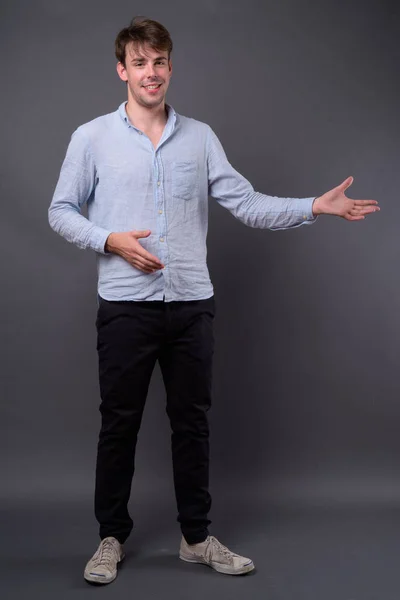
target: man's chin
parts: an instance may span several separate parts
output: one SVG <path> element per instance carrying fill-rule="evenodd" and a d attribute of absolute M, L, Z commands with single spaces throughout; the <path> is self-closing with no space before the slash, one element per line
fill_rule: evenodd
<path fill-rule="evenodd" d="M 156 107 L 162 104 L 164 100 L 164 96 L 159 98 L 149 99 L 141 98 L 139 103 L 146 107 L 151 108 L 152 108 Z"/>

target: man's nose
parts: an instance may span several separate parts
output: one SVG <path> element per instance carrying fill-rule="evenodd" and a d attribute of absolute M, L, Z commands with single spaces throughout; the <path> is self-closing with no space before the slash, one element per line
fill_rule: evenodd
<path fill-rule="evenodd" d="M 154 66 L 154 65 L 149 64 L 151 65 L 147 65 L 146 70 L 146 75 L 149 77 L 153 77 L 157 74 L 156 73 Z"/>

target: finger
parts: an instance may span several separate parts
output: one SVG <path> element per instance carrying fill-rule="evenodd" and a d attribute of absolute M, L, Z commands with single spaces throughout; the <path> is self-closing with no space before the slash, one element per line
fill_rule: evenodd
<path fill-rule="evenodd" d="M 364 220 L 365 218 L 365 216 L 353 216 L 349 214 L 345 216 L 345 219 L 351 221 L 355 221 Z"/>
<path fill-rule="evenodd" d="M 151 273 L 155 271 L 159 270 L 159 267 L 154 267 L 150 262 L 140 258 L 140 257 L 136 256 L 134 260 L 136 265 L 138 265 L 138 268 L 145 271 L 146 272 Z"/>
<path fill-rule="evenodd" d="M 353 209 L 349 210 L 349 214 L 352 216 L 359 216 L 361 213 L 360 209 L 352 208 Z"/>
<path fill-rule="evenodd" d="M 374 200 L 353 200 L 355 206 L 360 206 L 358 207 L 367 206 L 376 206 L 378 205 L 378 201 Z"/>
<path fill-rule="evenodd" d="M 131 265 L 133 266 L 137 269 L 146 274 L 152 274 L 156 271 L 154 269 L 150 269 L 136 264 Z"/>
<path fill-rule="evenodd" d="M 337 187 L 337 188 L 344 192 L 347 188 L 351 186 L 354 180 L 355 179 L 351 176 L 347 178 Z"/>
<path fill-rule="evenodd" d="M 150 265 L 155 267 L 158 268 L 163 268 L 164 266 L 160 260 L 155 256 L 150 253 L 146 250 L 143 247 L 139 246 L 136 251 L 137 253 L 141 258 L 146 260 Z"/>
<path fill-rule="evenodd" d="M 348 211 L 353 217 L 357 217 L 363 215 L 368 215 L 377 212 L 381 209 L 375 206 L 368 206 L 364 208 L 354 206 Z"/>
<path fill-rule="evenodd" d="M 160 267 L 159 265 L 153 265 L 155 264 L 151 262 L 146 259 L 142 259 L 141 257 L 137 257 L 137 258 L 143 266 L 152 271 L 152 272 L 159 271 L 164 266 Z"/>
<path fill-rule="evenodd" d="M 360 214 L 365 210 L 375 210 L 374 208 L 370 209 L 369 207 L 365 208 L 365 207 L 354 206 L 355 205 L 351 206 L 350 211 L 351 212 L 355 214 Z"/>
<path fill-rule="evenodd" d="M 153 270 L 145 266 L 137 261 L 131 261 L 131 263 L 130 264 L 135 268 L 147 274 L 149 274 L 153 272 Z"/>
<path fill-rule="evenodd" d="M 373 207 L 363 207 L 365 208 L 360 208 L 356 209 L 359 214 L 368 214 L 376 212 L 380 210 L 379 208 Z"/>
<path fill-rule="evenodd" d="M 135 230 L 131 232 L 133 236 L 137 239 L 147 237 L 150 235 L 151 231 L 149 230 Z"/>

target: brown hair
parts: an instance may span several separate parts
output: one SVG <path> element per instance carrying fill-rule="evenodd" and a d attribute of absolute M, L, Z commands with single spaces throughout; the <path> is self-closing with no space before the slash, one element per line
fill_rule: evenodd
<path fill-rule="evenodd" d="M 128 27 L 121 30 L 118 34 L 115 41 L 115 54 L 117 59 L 125 66 L 126 50 L 126 46 L 132 42 L 136 51 L 139 46 L 147 44 L 153 49 L 157 51 L 167 51 L 169 59 L 173 46 L 172 40 L 168 31 L 165 27 L 158 22 L 145 17 L 134 17 Z"/>

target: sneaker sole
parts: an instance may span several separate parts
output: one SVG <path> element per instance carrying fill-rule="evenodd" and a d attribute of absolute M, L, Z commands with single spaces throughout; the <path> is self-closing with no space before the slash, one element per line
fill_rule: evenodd
<path fill-rule="evenodd" d="M 84 578 L 87 582 L 96 584 L 101 585 L 105 585 L 111 583 L 116 579 L 118 572 L 118 566 L 123 560 L 125 557 L 125 553 L 121 558 L 117 565 L 117 570 L 116 568 L 115 574 L 108 578 L 100 575 L 90 574 L 92 573 L 84 571 Z"/>
<path fill-rule="evenodd" d="M 198 564 L 202 564 L 211 568 L 221 573 L 229 575 L 242 575 L 250 572 L 255 569 L 254 563 L 252 561 L 244 566 L 239 570 L 233 570 L 228 566 L 221 565 L 216 563 L 215 564 L 211 564 L 201 560 L 197 559 L 188 558 L 180 554 L 179 557 L 182 560 L 189 563 Z"/>

